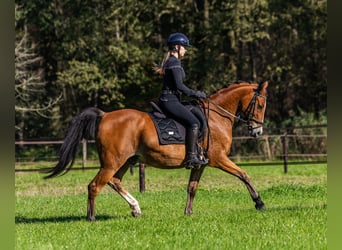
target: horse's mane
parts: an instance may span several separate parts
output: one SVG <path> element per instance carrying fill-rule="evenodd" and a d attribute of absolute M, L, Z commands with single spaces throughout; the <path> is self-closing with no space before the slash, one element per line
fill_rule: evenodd
<path fill-rule="evenodd" d="M 210 95 L 212 95 L 224 89 L 226 89 L 230 87 L 231 86 L 243 83 L 252 84 L 256 84 L 253 82 L 249 81 L 237 80 L 239 81 L 231 82 L 226 84 L 222 87 L 218 89 L 213 91 Z"/>

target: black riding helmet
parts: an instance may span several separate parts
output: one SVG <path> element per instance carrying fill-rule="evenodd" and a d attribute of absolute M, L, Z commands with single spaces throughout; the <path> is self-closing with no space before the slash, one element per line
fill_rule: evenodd
<path fill-rule="evenodd" d="M 189 47 L 191 46 L 189 42 L 189 40 L 186 35 L 185 35 L 181 33 L 173 33 L 168 37 L 167 41 L 167 45 L 170 49 L 171 48 L 175 45 L 180 45 L 184 46 Z"/>

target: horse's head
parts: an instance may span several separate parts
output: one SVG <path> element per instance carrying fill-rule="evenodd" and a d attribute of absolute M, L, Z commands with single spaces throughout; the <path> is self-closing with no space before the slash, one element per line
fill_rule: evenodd
<path fill-rule="evenodd" d="M 262 126 L 264 122 L 264 117 L 266 109 L 266 90 L 268 86 L 268 82 L 267 81 L 260 84 L 239 81 L 235 84 L 230 84 L 226 87 L 214 92 L 209 98 L 208 103 L 215 106 L 215 110 L 221 117 L 230 119 L 233 124 L 235 119 L 245 122 L 247 124 L 249 132 L 251 136 L 256 137 L 262 135 L 263 130 Z"/>
<path fill-rule="evenodd" d="M 241 103 L 241 109 L 246 121 L 250 135 L 254 137 L 261 136 L 263 132 L 263 128 L 262 126 L 264 122 L 264 117 L 266 109 L 266 90 L 268 86 L 268 81 L 259 84 L 257 88 L 253 88 L 253 91 L 249 93 L 246 97 L 242 98 Z"/>

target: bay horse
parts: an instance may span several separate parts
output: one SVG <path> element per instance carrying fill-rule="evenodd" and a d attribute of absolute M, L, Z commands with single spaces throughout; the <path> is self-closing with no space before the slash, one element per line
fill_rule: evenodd
<path fill-rule="evenodd" d="M 121 181 L 131 163 L 136 161 L 138 155 L 139 161 L 154 167 L 166 169 L 184 168 L 185 144 L 160 145 L 154 123 L 148 113 L 133 109 L 124 109 L 107 112 L 91 107 L 86 109 L 73 118 L 68 128 L 59 153 L 59 160 L 56 166 L 45 171 L 48 175 L 43 177 L 47 179 L 67 173 L 71 168 L 75 160 L 77 149 L 82 139 L 95 139 L 101 166 L 97 174 L 88 186 L 87 220 L 95 222 L 95 199 L 103 187 L 107 184 L 120 195 L 124 198 L 131 208 L 133 217 L 141 216 L 141 211 L 138 201 L 122 186 Z M 246 123 L 251 136 L 256 137 L 261 135 L 263 130 L 264 116 L 266 108 L 266 90 L 268 86 L 268 82 L 259 83 L 242 82 L 229 84 L 213 93 L 207 98 L 198 102 L 207 116 L 208 122 L 207 136 L 200 143 L 205 149 L 205 155 L 209 159 L 208 166 L 220 169 L 240 179 L 246 186 L 257 210 L 263 210 L 265 206 L 258 193 L 253 186 L 247 173 L 228 158 L 232 142 L 232 130 L 234 122 L 239 119 Z M 187 199 L 184 213 L 189 216 L 193 213 L 192 206 L 198 185 L 205 166 L 191 169 L 187 190 Z M 236 114 L 241 114 L 243 118 Z"/>

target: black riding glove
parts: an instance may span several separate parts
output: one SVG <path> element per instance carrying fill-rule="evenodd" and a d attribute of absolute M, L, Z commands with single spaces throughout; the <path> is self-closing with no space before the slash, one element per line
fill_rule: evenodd
<path fill-rule="evenodd" d="M 206 98 L 206 94 L 204 92 L 200 91 L 196 91 L 196 92 L 195 96 L 200 99 L 205 99 Z"/>

